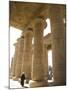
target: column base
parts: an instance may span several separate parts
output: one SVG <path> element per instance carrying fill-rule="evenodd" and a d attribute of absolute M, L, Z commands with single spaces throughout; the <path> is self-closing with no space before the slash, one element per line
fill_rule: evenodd
<path fill-rule="evenodd" d="M 12 75 L 8 77 L 10 78 L 11 79 L 12 79 L 16 76 Z"/>
<path fill-rule="evenodd" d="M 28 78 L 27 80 L 26 78 L 25 83 L 27 83 L 28 85 L 29 81 Z"/>
<path fill-rule="evenodd" d="M 54 86 L 65 86 L 66 84 L 66 82 L 53 82 L 54 84 Z"/>
<path fill-rule="evenodd" d="M 13 80 L 18 81 L 19 78 L 15 77 L 12 77 Z"/>
<path fill-rule="evenodd" d="M 30 80 L 29 83 L 30 87 L 33 87 L 31 88 L 36 87 L 47 87 L 48 86 L 48 82 L 44 80 L 45 81 L 34 81 Z"/>

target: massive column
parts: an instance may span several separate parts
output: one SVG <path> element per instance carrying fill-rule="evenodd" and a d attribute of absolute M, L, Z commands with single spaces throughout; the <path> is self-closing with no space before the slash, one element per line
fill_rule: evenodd
<path fill-rule="evenodd" d="M 24 37 L 22 35 L 18 40 L 18 52 L 16 65 L 15 72 L 15 79 L 17 79 L 21 76 L 21 72 L 22 62 L 23 50 L 23 48 L 24 44 L 23 46 L 24 42 Z"/>
<path fill-rule="evenodd" d="M 45 75 L 44 74 L 43 61 L 43 32 L 45 23 L 44 19 L 40 18 L 37 18 L 34 25 L 34 55 L 32 63 L 32 69 L 31 76 L 32 80 L 30 82 L 30 87 L 31 87 L 45 86 L 46 85 L 46 81 L 45 83 L 44 78 Z"/>
<path fill-rule="evenodd" d="M 13 59 L 12 57 L 11 69 L 11 77 L 12 79 L 15 75 L 15 68 L 17 59 L 18 51 L 18 45 L 17 41 L 14 45 L 15 47 L 15 51 Z"/>
<path fill-rule="evenodd" d="M 63 20 L 63 16 L 62 18 L 63 14 L 64 13 L 61 13 L 60 5 L 59 7 L 55 5 L 55 6 L 53 9 L 51 6 L 51 10 L 49 11 L 51 11 L 50 16 L 51 14 L 51 22 L 52 36 L 52 49 L 53 55 L 52 53 L 53 57 L 53 69 L 54 83 L 56 85 L 65 85 L 66 83 L 66 53 L 65 49 L 66 51 L 65 47 L 65 43 L 66 45 L 65 40 L 66 42 L 65 37 L 65 28 Z"/>
<path fill-rule="evenodd" d="M 31 69 L 32 55 L 32 40 L 33 32 L 32 28 L 28 28 L 28 29 L 24 31 L 24 52 L 23 61 L 22 72 L 24 72 L 27 79 L 30 79 L 31 77 Z"/>

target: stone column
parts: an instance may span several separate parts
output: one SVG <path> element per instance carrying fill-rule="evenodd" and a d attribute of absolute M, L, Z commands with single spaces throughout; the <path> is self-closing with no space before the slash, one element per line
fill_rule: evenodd
<path fill-rule="evenodd" d="M 15 48 L 15 51 L 14 56 L 12 60 L 11 67 L 11 77 L 12 79 L 15 75 L 15 68 L 17 59 L 18 49 L 18 43 L 16 43 L 14 44 Z"/>
<path fill-rule="evenodd" d="M 45 22 L 42 18 L 37 18 L 35 22 L 34 29 L 34 55 L 32 63 L 32 70 L 31 74 L 32 80 L 30 82 L 30 87 L 34 87 L 45 86 L 46 84 L 46 82 L 44 80 L 44 75 L 45 77 L 44 73 L 43 60 L 43 33 Z"/>
<path fill-rule="evenodd" d="M 24 50 L 23 63 L 22 70 L 25 74 L 26 78 L 29 79 L 31 78 L 31 69 L 32 55 L 32 40 L 33 32 L 32 28 L 28 28 L 28 29 L 24 31 Z"/>
<path fill-rule="evenodd" d="M 43 49 L 43 60 L 44 70 L 45 80 L 48 80 L 48 55 L 47 46 L 48 45 L 44 44 Z"/>
<path fill-rule="evenodd" d="M 52 53 L 53 57 L 53 69 L 54 83 L 56 85 L 65 85 L 66 81 L 66 53 L 65 49 L 66 51 L 65 45 L 66 47 L 66 43 L 65 40 L 66 42 L 65 37 L 65 27 L 63 21 L 63 16 L 62 18 L 63 14 L 62 12 L 61 14 L 61 10 L 60 7 L 56 6 L 53 8 L 51 8 L 50 12 L 51 10 L 51 15 L 50 13 L 51 17 L 51 22 L 52 36 L 52 49 L 53 55 Z"/>
<path fill-rule="evenodd" d="M 18 48 L 18 52 L 16 65 L 15 72 L 15 80 L 19 78 L 21 75 L 22 62 L 23 50 L 23 48 L 24 44 L 23 46 L 24 42 L 24 37 L 22 35 L 18 40 L 18 46 L 19 44 Z"/>

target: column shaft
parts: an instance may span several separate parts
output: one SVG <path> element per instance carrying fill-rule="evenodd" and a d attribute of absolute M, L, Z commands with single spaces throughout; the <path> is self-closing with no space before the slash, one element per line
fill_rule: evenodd
<path fill-rule="evenodd" d="M 66 54 L 65 56 L 66 52 L 65 49 L 66 51 L 65 47 L 66 43 L 65 42 L 65 27 L 63 21 L 62 14 L 64 13 L 61 13 L 61 11 L 60 7 L 54 7 L 56 8 L 52 8 L 51 13 L 51 20 L 52 34 L 52 48 L 53 52 L 52 50 L 53 54 L 52 53 L 53 57 L 53 72 L 55 85 L 64 85 L 66 82 Z"/>
<path fill-rule="evenodd" d="M 24 39 L 22 36 L 20 39 L 19 37 L 18 44 L 18 50 L 17 61 L 15 71 L 15 75 L 16 79 L 20 77 L 21 75 L 22 62 L 23 50 L 23 41 L 24 43 L 23 39 Z"/>
<path fill-rule="evenodd" d="M 32 81 L 30 81 L 30 86 L 33 87 L 44 86 L 45 85 L 44 80 L 44 75 L 45 77 L 44 73 L 43 60 L 43 33 L 45 22 L 43 19 L 39 18 L 37 18 L 34 26 L 34 57 L 32 63 L 32 70 L 31 74 L 32 78 Z"/>
<path fill-rule="evenodd" d="M 15 45 L 15 51 L 14 55 L 11 66 L 11 77 L 13 78 L 15 75 L 15 69 L 17 60 L 18 50 L 18 43 L 13 44 Z"/>
<path fill-rule="evenodd" d="M 24 33 L 24 52 L 23 63 L 23 67 L 22 67 L 24 74 L 25 72 L 26 78 L 30 79 L 31 77 L 31 69 L 32 55 L 32 32 L 33 34 L 32 29 L 28 28 L 30 29 L 27 29 Z"/>
<path fill-rule="evenodd" d="M 44 70 L 45 76 L 45 80 L 48 80 L 48 55 L 47 46 L 48 45 L 44 44 L 43 49 L 43 60 Z"/>

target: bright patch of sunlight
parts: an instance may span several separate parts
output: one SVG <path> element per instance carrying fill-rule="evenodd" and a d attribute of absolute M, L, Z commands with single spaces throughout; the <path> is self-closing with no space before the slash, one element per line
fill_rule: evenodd
<path fill-rule="evenodd" d="M 49 33 L 51 33 L 51 28 L 50 23 L 50 19 L 48 18 L 47 20 L 46 18 L 47 26 L 44 30 L 43 36 L 45 36 Z"/>
<path fill-rule="evenodd" d="M 52 66 L 52 50 L 48 50 L 48 65 L 51 66 Z"/>
<path fill-rule="evenodd" d="M 34 44 L 34 36 L 32 39 L 32 44 Z"/>

